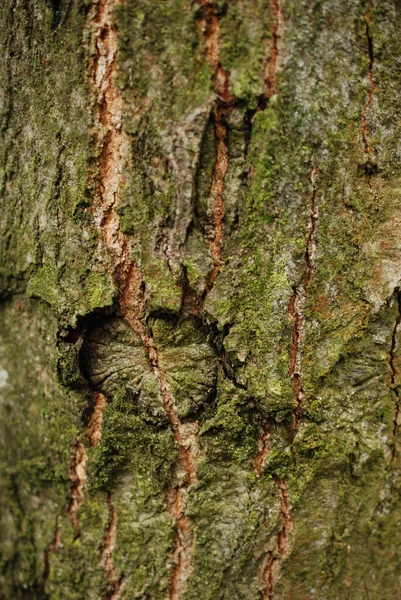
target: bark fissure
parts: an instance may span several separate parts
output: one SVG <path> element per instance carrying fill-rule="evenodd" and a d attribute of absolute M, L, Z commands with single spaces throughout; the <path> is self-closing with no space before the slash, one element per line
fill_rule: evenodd
<path fill-rule="evenodd" d="M 261 579 L 263 588 L 259 595 L 260 600 L 273 600 L 274 596 L 274 586 L 278 576 L 282 561 L 286 559 L 289 554 L 290 542 L 290 534 L 293 527 L 293 522 L 292 511 L 287 487 L 284 479 L 276 474 L 274 474 L 273 479 L 278 489 L 280 497 L 280 518 L 283 525 L 276 534 L 272 549 L 268 551 L 264 565 Z M 255 470 L 258 478 L 263 477 L 263 463 L 270 449 L 269 444 L 269 432 L 267 427 L 259 442 L 259 451 L 255 461 Z"/>
<path fill-rule="evenodd" d="M 102 427 L 104 418 L 104 414 L 107 406 L 107 399 L 102 393 L 98 392 L 94 392 L 94 404 L 91 412 L 89 416 L 88 423 L 86 429 L 86 435 L 91 446 L 95 446 L 100 443 L 102 434 Z"/>
<path fill-rule="evenodd" d="M 13 75 L 11 61 L 14 55 L 12 48 L 13 48 L 14 37 L 13 32 L 15 17 L 15 12 L 17 5 L 17 0 L 13 0 L 10 5 L 9 18 L 10 25 L 9 26 L 10 35 L 7 41 L 7 49 L 8 51 L 6 76 L 7 82 L 5 95 L 7 99 L 7 107 L 4 116 L 4 122 L 2 126 L 2 132 L 6 132 L 9 126 L 9 125 L 13 111 L 14 104 Z"/>
<path fill-rule="evenodd" d="M 207 295 L 211 290 L 219 274 L 221 265 L 221 255 L 223 239 L 224 196 L 225 178 L 227 173 L 229 160 L 228 155 L 228 129 L 225 120 L 232 108 L 228 107 L 218 106 L 216 110 L 215 119 L 215 126 L 216 148 L 217 154 L 212 179 L 210 194 L 214 204 L 214 230 L 213 237 L 210 242 L 210 247 L 213 260 L 213 267 L 207 277 L 205 285 L 204 295 Z"/>
<path fill-rule="evenodd" d="M 179 455 L 172 481 L 166 492 L 166 501 L 175 524 L 173 566 L 170 583 L 170 600 L 177 600 L 185 590 L 186 584 L 192 568 L 192 558 L 195 538 L 192 525 L 186 514 L 189 489 L 196 481 L 196 471 L 195 462 L 197 451 L 197 440 L 198 422 L 182 423 L 178 416 L 173 395 L 170 388 L 166 375 L 160 365 L 159 353 L 152 333 L 140 318 L 144 302 L 144 285 L 136 265 L 131 265 L 131 270 L 121 297 L 121 304 L 124 316 L 134 331 L 139 335 L 146 350 L 151 367 L 159 386 L 165 411 L 171 426 L 175 441 L 178 447 Z M 133 309 L 132 298 L 138 299 Z"/>
<path fill-rule="evenodd" d="M 114 562 L 113 553 L 116 546 L 117 524 L 117 513 L 111 498 L 111 494 L 108 494 L 108 500 L 109 520 L 106 528 L 102 547 L 100 553 L 100 565 L 103 571 L 108 584 L 108 588 L 105 596 L 107 600 L 119 600 L 126 584 L 126 579 L 124 574 L 118 575 L 117 569 Z"/>
<path fill-rule="evenodd" d="M 70 498 L 67 507 L 67 515 L 71 521 L 77 537 L 81 537 L 81 531 L 76 514 L 84 500 L 84 488 L 87 480 L 86 469 L 87 455 L 85 447 L 79 437 L 78 437 L 72 448 L 69 470 L 71 483 L 70 492 Z"/>
<path fill-rule="evenodd" d="M 392 442 L 392 462 L 394 461 L 396 454 L 396 438 L 398 430 L 398 422 L 401 406 L 401 396 L 398 384 L 398 371 L 396 363 L 396 358 L 397 340 L 399 328 L 401 321 L 401 294 L 399 291 L 397 295 L 398 314 L 395 321 L 392 332 L 390 352 L 389 353 L 389 363 L 391 374 L 391 382 L 390 386 L 395 396 L 395 405 L 393 421 L 392 434 L 393 437 Z"/>
<path fill-rule="evenodd" d="M 174 563 L 171 575 L 170 592 L 170 600 L 177 600 L 183 591 L 190 572 L 194 540 L 192 528 L 186 513 L 188 490 L 195 480 L 195 455 L 197 423 L 182 424 L 178 417 L 173 397 L 165 374 L 161 368 L 158 352 L 153 336 L 143 321 L 143 311 L 145 299 L 145 287 L 139 268 L 129 257 L 127 237 L 120 231 L 120 222 L 116 209 L 124 183 L 123 166 L 128 154 L 129 141 L 123 126 L 123 101 L 115 82 L 116 68 L 116 59 L 118 48 L 117 32 L 112 25 L 112 9 L 118 2 L 101 0 L 96 18 L 97 32 L 96 44 L 97 54 L 94 63 L 94 73 L 93 77 L 97 93 L 98 121 L 106 132 L 103 138 L 99 166 L 99 207 L 95 216 L 101 230 L 105 247 L 114 259 L 113 272 L 119 292 L 119 301 L 121 312 L 130 326 L 140 338 L 145 348 L 155 377 L 159 385 L 165 411 L 173 431 L 174 438 L 179 450 L 179 457 L 172 483 L 166 494 L 167 505 L 175 524 L 174 549 Z M 115 541 L 110 550 L 115 547 Z"/>
<path fill-rule="evenodd" d="M 368 9 L 365 15 L 365 30 L 367 42 L 369 64 L 368 65 L 368 80 L 369 86 L 365 103 L 362 110 L 361 119 L 362 138 L 363 140 L 364 150 L 368 160 L 371 160 L 373 155 L 373 149 L 371 145 L 370 136 L 367 120 L 367 115 L 372 104 L 374 95 L 376 88 L 376 84 L 373 77 L 374 58 L 373 41 L 370 30 L 370 11 L 372 7 L 372 1 L 370 0 Z"/>
<path fill-rule="evenodd" d="M 294 398 L 296 402 L 296 406 L 292 414 L 293 419 L 292 428 L 292 437 L 294 437 L 298 431 L 304 403 L 304 395 L 302 383 L 302 369 L 301 365 L 302 353 L 302 349 L 305 333 L 305 319 L 302 310 L 302 305 L 306 302 L 307 290 L 315 270 L 314 258 L 315 244 L 315 235 L 318 216 L 316 202 L 316 185 L 315 181 L 317 173 L 317 167 L 313 167 L 310 174 L 310 181 L 312 188 L 309 223 L 309 229 L 304 258 L 304 274 L 300 285 L 293 288 L 293 292 L 288 306 L 288 310 L 294 322 L 291 337 L 289 373 L 292 380 Z"/>
<path fill-rule="evenodd" d="M 261 478 L 263 475 L 263 468 L 265 460 L 268 454 L 270 449 L 269 444 L 270 433 L 268 427 L 266 426 L 258 442 L 258 452 L 255 461 L 255 470 L 258 478 Z"/>
<path fill-rule="evenodd" d="M 265 98 L 267 104 L 271 97 L 277 93 L 277 71 L 279 59 L 280 43 L 282 35 L 283 17 L 282 12 L 283 0 L 273 0 L 272 7 L 274 18 L 274 24 L 270 56 L 269 60 L 266 65 L 264 81 L 265 81 Z"/>
<path fill-rule="evenodd" d="M 43 579 L 46 584 L 50 575 L 51 558 L 52 556 L 60 546 L 61 542 L 60 531 L 58 523 L 58 518 L 56 518 L 55 528 L 54 531 L 53 538 L 49 546 L 44 553 L 44 558 Z"/>
<path fill-rule="evenodd" d="M 266 65 L 264 83 L 265 81 L 265 91 L 263 95 L 259 100 L 257 108 L 249 117 L 249 132 L 248 137 L 250 141 L 252 131 L 253 119 L 255 113 L 266 108 L 271 97 L 277 93 L 277 71 L 280 54 L 280 42 L 282 37 L 283 17 L 282 10 L 283 0 L 273 0 L 272 7 L 274 18 L 274 25 L 270 53 L 270 57 Z M 265 457 L 266 457 L 269 450 L 268 444 L 269 434 L 268 427 L 266 427 L 258 443 L 258 452 L 256 460 L 256 470 L 259 478 L 261 477 Z"/>
<path fill-rule="evenodd" d="M 224 200 L 225 180 L 229 164 L 228 131 L 227 119 L 235 106 L 236 100 L 230 90 L 230 81 L 229 74 L 223 67 L 219 59 L 220 51 L 219 33 L 220 29 L 216 4 L 207 0 L 202 0 L 201 5 L 205 22 L 205 38 L 207 59 L 214 72 L 214 90 L 217 96 L 217 103 L 214 115 L 214 125 L 216 149 L 216 160 L 213 171 L 211 186 L 209 194 L 214 204 L 214 233 L 209 245 L 213 259 L 213 266 L 206 279 L 203 296 L 207 295 L 211 290 L 220 272 L 223 237 Z"/>
<path fill-rule="evenodd" d="M 96 126 L 98 130 L 94 140 L 100 140 L 99 177 L 98 191 L 99 201 L 95 209 L 95 219 L 102 232 L 104 244 L 108 252 L 119 259 L 117 265 L 124 267 L 127 261 L 128 247 L 126 238 L 120 230 L 120 222 L 116 208 L 124 183 L 123 169 L 129 152 L 129 141 L 123 126 L 123 100 L 115 82 L 116 72 L 116 60 L 118 49 L 118 41 L 117 32 L 113 24 L 113 10 L 120 4 L 120 0 L 100 0 L 95 20 L 95 38 L 94 42 L 96 50 L 93 66 L 93 81 L 96 93 Z"/>
<path fill-rule="evenodd" d="M 102 234 L 103 242 L 107 252 L 113 258 L 112 271 L 118 287 L 123 275 L 121 271 L 125 269 L 128 261 L 128 244 L 125 236 L 120 230 L 120 222 L 116 208 L 124 183 L 123 169 L 128 155 L 129 142 L 123 127 L 123 101 L 116 84 L 116 60 L 118 49 L 118 36 L 113 21 L 113 13 L 121 0 L 100 0 L 96 8 L 93 27 L 93 44 L 95 51 L 92 73 L 92 79 L 96 95 L 95 102 L 96 109 L 94 142 L 99 148 L 97 201 L 94 212 L 95 220 Z M 113 558 L 113 552 L 116 546 L 117 526 L 117 513 L 109 495 L 108 501 L 109 519 L 100 556 L 100 564 L 108 583 L 107 600 L 118 600 L 125 585 L 124 574 L 118 578 Z M 88 420 L 86 433 L 92 446 L 100 443 L 104 413 L 106 408 L 106 397 L 102 394 L 96 392 L 93 408 Z"/>
<path fill-rule="evenodd" d="M 290 549 L 290 536 L 293 524 L 292 512 L 287 487 L 283 479 L 275 474 L 274 480 L 279 490 L 280 498 L 280 518 L 282 522 L 282 527 L 277 533 L 273 549 L 268 552 L 268 556 L 265 565 L 262 579 L 264 584 L 264 588 L 260 596 L 261 600 L 274 600 L 274 587 L 283 561 L 288 557 Z"/>

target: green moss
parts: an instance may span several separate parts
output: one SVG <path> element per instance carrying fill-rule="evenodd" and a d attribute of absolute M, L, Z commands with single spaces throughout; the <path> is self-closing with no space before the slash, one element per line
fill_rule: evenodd
<path fill-rule="evenodd" d="M 140 477 L 144 477 L 151 487 L 151 493 L 160 493 L 169 477 L 171 466 L 175 459 L 175 454 L 171 431 L 159 429 L 147 423 L 144 418 L 136 414 L 135 408 L 125 390 L 114 395 L 113 402 L 107 407 L 102 435 L 102 443 L 93 450 L 90 470 L 93 474 L 93 487 L 104 489 L 113 489 L 116 483 L 127 470 L 133 470 Z"/>

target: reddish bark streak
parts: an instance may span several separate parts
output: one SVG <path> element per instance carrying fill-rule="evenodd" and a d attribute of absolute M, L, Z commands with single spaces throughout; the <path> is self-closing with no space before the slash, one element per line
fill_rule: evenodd
<path fill-rule="evenodd" d="M 275 474 L 274 480 L 279 490 L 280 496 L 280 517 L 283 525 L 276 535 L 275 543 L 273 549 L 269 551 L 263 572 L 262 579 L 264 586 L 261 596 L 261 600 L 273 600 L 274 596 L 274 585 L 280 569 L 282 561 L 286 559 L 289 554 L 290 538 L 290 534 L 293 527 L 293 520 L 287 487 L 283 479 Z"/>
<path fill-rule="evenodd" d="M 123 267 L 128 257 L 128 246 L 126 238 L 120 230 L 119 216 L 115 210 L 124 185 L 123 168 L 128 159 L 129 151 L 129 140 L 123 126 L 123 100 L 115 82 L 116 72 L 116 60 L 118 49 L 118 39 L 117 32 L 113 24 L 113 10 L 120 4 L 120 0 L 99 0 L 95 21 L 94 43 L 96 50 L 96 54 L 93 65 L 93 81 L 96 93 L 96 101 L 98 130 L 95 141 L 100 145 L 100 152 L 98 180 L 98 190 L 99 200 L 95 214 L 96 221 L 102 230 L 104 244 L 107 250 L 119 259 L 118 264 Z"/>
<path fill-rule="evenodd" d="M 268 428 L 266 427 L 262 435 L 259 440 L 258 447 L 258 452 L 255 461 L 255 470 L 258 478 L 261 478 L 263 475 L 263 470 L 264 462 L 268 454 L 270 449 L 269 444 L 269 440 L 270 434 Z"/>
<path fill-rule="evenodd" d="M 279 58 L 280 41 L 282 36 L 282 26 L 283 22 L 282 11 L 282 0 L 273 0 L 272 5 L 274 20 L 274 25 L 270 57 L 265 70 L 265 95 L 267 100 L 277 93 L 277 70 Z"/>
<path fill-rule="evenodd" d="M 303 277 L 300 286 L 295 288 L 289 302 L 288 309 L 294 323 L 291 338 L 291 342 L 289 368 L 289 374 L 292 380 L 294 397 L 296 401 L 296 407 L 293 412 L 292 436 L 295 437 L 298 430 L 303 407 L 303 395 L 301 371 L 301 356 L 305 325 L 301 307 L 306 298 L 308 286 L 313 276 L 315 268 L 313 256 L 315 247 L 315 234 L 318 215 L 316 204 L 316 192 L 315 179 L 317 172 L 317 168 L 313 167 L 310 176 L 310 180 L 312 187 L 310 210 L 309 230 L 304 257 L 305 269 Z"/>
<path fill-rule="evenodd" d="M 229 114 L 230 108 L 219 106 L 216 110 L 215 127 L 215 131 L 217 143 L 216 148 L 217 153 L 215 166 L 213 171 L 210 195 L 214 204 L 214 234 L 210 243 L 210 247 L 213 258 L 213 267 L 206 280 L 205 287 L 205 296 L 210 292 L 220 272 L 221 260 L 221 253 L 223 238 L 224 197 L 224 189 L 225 179 L 228 168 L 228 158 L 227 127 L 224 119 Z"/>
<path fill-rule="evenodd" d="M 89 422 L 86 430 L 86 434 L 89 442 L 91 446 L 97 445 L 101 440 L 103 420 L 107 404 L 106 397 L 102 393 L 94 392 L 94 404 L 93 409 L 89 418 Z"/>
<path fill-rule="evenodd" d="M 285 483 L 283 479 L 275 474 L 273 478 L 279 490 L 280 496 L 280 516 L 282 523 L 281 529 L 277 532 L 272 550 L 268 552 L 262 575 L 262 580 L 263 588 L 261 594 L 261 600 L 272 600 L 274 596 L 274 584 L 280 568 L 281 562 L 286 559 L 289 553 L 289 537 L 293 526 L 293 522 L 288 491 Z M 269 437 L 267 426 L 259 442 L 259 450 L 255 462 L 255 470 L 258 478 L 263 477 L 263 465 L 266 457 L 270 449 L 268 441 Z"/>
<path fill-rule="evenodd" d="M 100 554 L 100 565 L 105 575 L 109 588 L 106 596 L 107 600 L 119 600 L 126 584 L 125 575 L 117 576 L 117 570 L 114 563 L 113 553 L 116 546 L 117 524 L 117 513 L 111 499 L 110 493 L 108 499 L 109 519 Z"/>
<path fill-rule="evenodd" d="M 86 483 L 86 468 L 87 456 L 85 448 L 79 437 L 78 437 L 72 449 L 72 451 L 69 469 L 71 483 L 70 496 L 69 502 L 67 508 L 67 516 L 70 518 L 76 533 L 77 538 L 82 534 L 77 520 L 76 513 L 82 505 L 84 498 L 83 490 Z"/>
<path fill-rule="evenodd" d="M 187 498 L 189 488 L 196 480 L 196 473 L 195 462 L 197 451 L 197 443 L 196 438 L 198 427 L 198 422 L 182 424 L 178 417 L 173 396 L 165 374 L 160 366 L 158 351 L 153 337 L 141 320 L 140 316 L 144 300 L 139 271 L 135 266 L 131 264 L 131 270 L 121 297 L 121 306 L 123 314 L 132 328 L 141 338 L 146 350 L 155 377 L 159 384 L 165 411 L 170 422 L 179 451 L 179 458 L 172 484 L 166 494 L 167 504 L 175 522 L 174 553 L 174 565 L 172 570 L 170 586 L 170 600 L 177 600 L 184 591 L 192 566 L 191 560 L 193 551 L 194 537 L 190 521 L 186 515 Z"/>
<path fill-rule="evenodd" d="M 197 424 L 181 424 L 176 411 L 172 394 L 165 375 L 160 367 L 158 352 L 153 337 L 141 319 L 144 305 L 144 287 L 141 274 L 136 264 L 129 259 L 129 249 L 127 237 L 120 231 L 120 224 L 116 207 L 124 185 L 123 166 L 129 154 L 129 141 L 123 127 L 123 103 L 121 95 L 115 83 L 116 59 L 118 48 L 117 32 L 112 25 L 112 8 L 118 3 L 113 0 L 101 0 L 96 18 L 97 32 L 96 41 L 97 55 L 94 65 L 93 77 L 97 93 L 98 119 L 105 133 L 101 141 L 101 155 L 99 167 L 99 203 L 97 220 L 103 234 L 103 239 L 107 251 L 117 259 L 114 263 L 114 274 L 120 294 L 119 300 L 121 312 L 131 327 L 140 337 L 145 347 L 154 374 L 159 384 L 166 413 L 170 422 L 179 451 L 179 463 L 176 467 L 175 481 L 167 495 L 168 507 L 174 519 L 176 528 L 174 557 L 175 563 L 172 573 L 170 596 L 171 600 L 177 600 L 183 590 L 190 571 L 193 537 L 189 521 L 185 514 L 188 489 L 195 480 L 195 456 Z M 183 469 L 186 473 L 182 481 L 177 474 Z M 112 553 L 113 543 L 109 548 Z"/>
<path fill-rule="evenodd" d="M 394 461 L 396 454 L 396 439 L 398 428 L 398 422 L 401 406 L 401 398 L 398 386 L 398 373 L 396 363 L 396 353 L 398 332 L 401 321 L 401 293 L 398 293 L 397 301 L 398 305 L 398 314 L 393 327 L 391 342 L 389 363 L 391 372 L 391 388 L 393 391 L 396 398 L 392 432 L 393 436 L 392 453 L 392 462 Z"/>
<path fill-rule="evenodd" d="M 219 37 L 219 20 L 214 3 L 207 0 L 200 0 L 205 20 L 204 32 L 206 43 L 207 58 L 214 72 L 214 90 L 218 98 L 215 114 L 216 161 L 213 172 L 210 193 L 214 206 L 214 234 L 210 243 L 210 247 L 213 259 L 213 267 L 206 279 L 204 292 L 205 296 L 210 292 L 220 272 L 221 260 L 221 253 L 223 238 L 224 198 L 225 178 L 227 173 L 229 161 L 228 138 L 228 129 L 226 121 L 232 111 L 235 104 L 235 98 L 230 90 L 230 84 L 229 73 L 223 68 L 219 59 L 220 52 Z"/>
<path fill-rule="evenodd" d="M 94 17 L 93 34 L 93 43 L 96 53 L 93 65 L 92 77 L 96 96 L 96 128 L 95 143 L 100 146 L 100 152 L 98 178 L 98 202 L 95 208 L 95 220 L 101 231 L 106 251 L 115 259 L 112 266 L 117 285 L 121 284 L 129 265 L 128 256 L 128 244 L 125 236 L 120 230 L 120 222 L 116 209 L 124 184 L 123 168 L 129 154 L 129 141 L 123 127 L 123 101 L 115 82 L 118 45 L 117 31 L 113 24 L 113 10 L 120 4 L 120 0 L 99 0 Z M 117 515 L 110 496 L 108 502 L 109 520 L 100 557 L 100 563 L 109 586 L 107 600 L 119 600 L 126 582 L 123 574 L 118 578 L 112 555 L 116 545 Z M 106 398 L 102 393 L 96 393 L 94 406 L 86 432 L 92 447 L 100 442 L 104 414 L 106 407 Z"/>
<path fill-rule="evenodd" d="M 376 85 L 373 76 L 374 57 L 373 48 L 373 41 L 370 32 L 370 10 L 372 6 L 372 1 L 369 2 L 369 7 L 365 15 L 366 27 L 366 35 L 368 47 L 369 63 L 368 72 L 369 90 L 368 88 L 367 98 L 362 110 L 361 121 L 362 137 L 363 139 L 364 149 L 368 159 L 372 157 L 373 149 L 371 145 L 369 131 L 367 121 L 367 115 L 373 101 L 373 97 L 376 89 Z"/>
<path fill-rule="evenodd" d="M 207 58 L 214 72 L 214 89 L 220 100 L 228 105 L 233 104 L 235 99 L 230 90 L 229 73 L 223 68 L 219 58 L 220 54 L 219 34 L 220 34 L 219 18 L 216 11 L 215 3 L 209 0 L 201 0 L 201 5 L 205 19 L 205 30 L 206 52 Z"/>

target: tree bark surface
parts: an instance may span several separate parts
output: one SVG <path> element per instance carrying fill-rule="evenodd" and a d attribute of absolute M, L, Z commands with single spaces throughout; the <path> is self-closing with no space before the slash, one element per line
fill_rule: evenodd
<path fill-rule="evenodd" d="M 0 599 L 287 600 L 401 600 L 401 349 L 401 145 L 400 91 L 401 87 L 400 1 L 388 0 L 5 0 L 0 7 L 1 230 L 0 243 Z"/>

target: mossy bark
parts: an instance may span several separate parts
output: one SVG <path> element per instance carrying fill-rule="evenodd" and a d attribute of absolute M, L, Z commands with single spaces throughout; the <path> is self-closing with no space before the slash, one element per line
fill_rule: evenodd
<path fill-rule="evenodd" d="M 0 6 L 1 144 L 0 385 L 0 599 L 40 599 L 313 600 L 401 598 L 401 387 L 401 165 L 399 91 L 401 87 L 400 3 L 396 0 L 6 0 Z"/>

